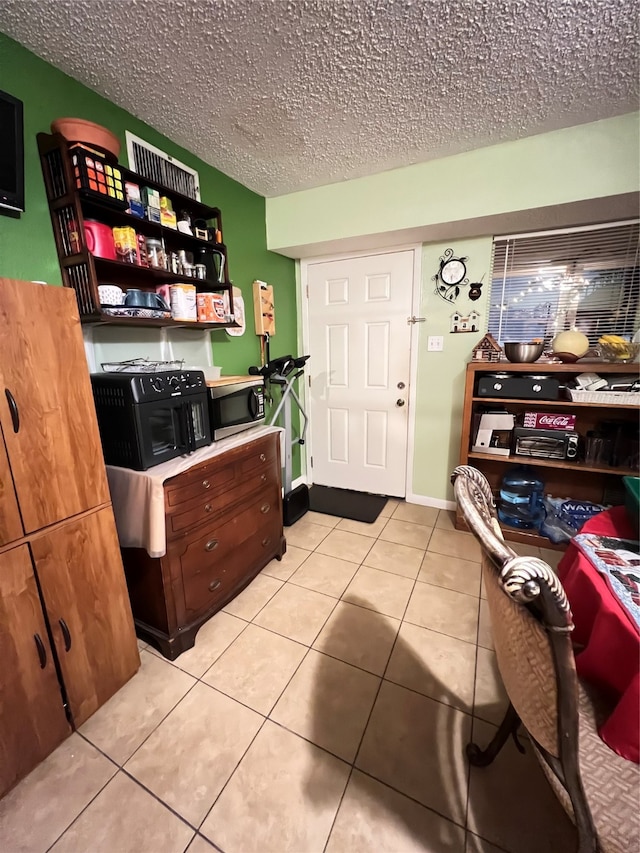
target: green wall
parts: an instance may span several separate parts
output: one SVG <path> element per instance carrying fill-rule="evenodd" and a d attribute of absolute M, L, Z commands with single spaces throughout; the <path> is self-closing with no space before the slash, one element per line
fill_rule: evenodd
<path fill-rule="evenodd" d="M 231 338 L 222 330 L 212 333 L 214 360 L 226 374 L 245 373 L 249 365 L 259 363 L 259 342 L 254 333 L 252 281 L 259 278 L 275 286 L 277 331 L 272 344 L 272 355 L 294 353 L 296 345 L 296 302 L 294 261 L 266 250 L 265 199 L 204 162 L 120 108 L 37 57 L 19 44 L 0 33 L 0 88 L 24 101 L 26 210 L 18 220 L 0 215 L 0 276 L 61 284 L 61 279 L 45 194 L 36 141 L 37 132 L 50 132 L 50 123 L 55 118 L 65 116 L 81 117 L 104 125 L 119 136 L 122 144 L 121 161 L 126 164 L 125 129 L 130 131 L 199 171 L 202 201 L 222 209 L 224 236 L 228 248 L 230 273 L 234 284 L 243 290 L 248 329 L 242 337 Z"/>

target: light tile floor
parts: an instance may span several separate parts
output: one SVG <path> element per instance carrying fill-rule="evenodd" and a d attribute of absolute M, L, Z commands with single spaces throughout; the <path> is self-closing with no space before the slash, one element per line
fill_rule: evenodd
<path fill-rule="evenodd" d="M 497 853 L 559 853 L 574 849 L 574 830 L 549 788 L 530 749 L 521 757 L 510 742 L 489 769 L 468 768 L 463 749 L 472 736 L 485 745 L 500 719 L 506 701 L 497 672 L 486 603 L 482 595 L 479 548 L 470 534 L 454 531 L 451 513 L 390 500 L 373 526 L 311 512 L 286 531 L 289 550 L 281 562 L 273 561 L 240 595 L 200 630 L 195 647 L 171 663 L 142 643 L 140 673 L 0 803 L 0 849 L 7 852 L 53 850 L 68 853 L 205 853 L 216 848 L 227 853 Z M 559 553 L 547 550 L 541 555 L 555 566 Z"/>

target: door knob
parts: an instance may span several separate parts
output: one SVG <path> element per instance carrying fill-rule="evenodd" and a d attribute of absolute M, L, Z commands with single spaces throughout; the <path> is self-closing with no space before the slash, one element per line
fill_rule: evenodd
<path fill-rule="evenodd" d="M 396 402 L 396 406 L 399 407 L 403 407 L 405 404 L 405 400 L 403 399 L 398 399 Z"/>
<path fill-rule="evenodd" d="M 399 390 L 403 390 L 405 387 L 405 383 L 401 381 L 397 383 L 397 387 Z"/>

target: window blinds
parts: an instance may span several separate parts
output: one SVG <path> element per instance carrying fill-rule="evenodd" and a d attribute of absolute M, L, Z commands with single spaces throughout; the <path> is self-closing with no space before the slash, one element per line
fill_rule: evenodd
<path fill-rule="evenodd" d="M 489 331 L 501 344 L 507 341 L 526 342 L 538 337 L 549 343 L 558 332 L 568 329 L 577 329 L 587 335 L 592 346 L 602 334 L 617 334 L 629 339 L 640 329 L 640 285 L 639 252 L 640 223 L 636 220 L 588 227 L 494 238 L 489 321 Z"/>

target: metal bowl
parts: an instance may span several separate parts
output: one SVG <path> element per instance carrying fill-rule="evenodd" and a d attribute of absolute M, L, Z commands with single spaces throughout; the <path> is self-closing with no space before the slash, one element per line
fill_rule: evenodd
<path fill-rule="evenodd" d="M 540 342 L 539 343 L 531 342 L 527 343 L 513 342 L 506 342 L 504 345 L 504 352 L 508 360 L 515 363 L 528 363 L 535 362 L 542 355 L 544 347 L 544 343 Z"/>

